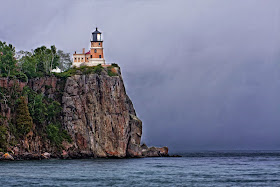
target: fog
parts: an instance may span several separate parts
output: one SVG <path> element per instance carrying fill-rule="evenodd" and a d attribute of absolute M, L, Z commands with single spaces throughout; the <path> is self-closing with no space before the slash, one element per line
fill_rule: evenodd
<path fill-rule="evenodd" d="M 280 149 L 280 0 L 209 0 L 205 1 L 195 0 L 89 0 L 79 1 L 73 0 L 45 1 L 31 0 L 27 1 L 13 0 L 8 1 L 0 0 L 1 8 L 0 40 L 13 44 L 17 50 L 30 50 L 43 45 L 49 46 L 54 44 L 60 49 L 71 54 L 75 51 L 81 51 L 83 47 L 89 47 L 90 34 L 97 26 L 103 33 L 105 57 L 107 63 L 118 63 L 121 68 L 128 95 L 132 100 L 138 116 L 143 122 L 143 136 L 142 141 L 149 145 L 162 146 L 169 146 L 171 151 L 204 150 Z"/>

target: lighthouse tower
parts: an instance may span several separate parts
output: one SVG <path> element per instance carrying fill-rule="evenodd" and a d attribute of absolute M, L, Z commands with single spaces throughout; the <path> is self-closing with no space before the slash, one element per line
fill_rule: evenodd
<path fill-rule="evenodd" d="M 102 33 L 96 27 L 96 29 L 92 34 L 91 44 L 90 51 L 90 56 L 89 61 L 90 65 L 106 64 L 105 63 L 105 61 L 103 52 L 103 48 Z"/>

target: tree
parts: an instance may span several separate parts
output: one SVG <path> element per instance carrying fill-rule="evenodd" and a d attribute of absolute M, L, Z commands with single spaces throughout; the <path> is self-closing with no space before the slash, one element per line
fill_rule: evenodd
<path fill-rule="evenodd" d="M 23 81 L 28 81 L 28 78 L 40 77 L 51 74 L 51 70 L 58 67 L 63 71 L 70 68 L 72 63 L 69 53 L 65 53 L 61 50 L 57 50 L 57 48 L 53 45 L 48 48 L 46 46 L 42 46 L 35 49 L 30 52 L 26 51 L 20 51 L 15 54 L 15 49 L 12 45 L 8 45 L 4 42 L 0 42 L 0 77 L 11 77 L 9 76 L 15 77 Z"/>
<path fill-rule="evenodd" d="M 65 53 L 61 50 L 59 50 L 58 49 L 57 54 L 59 57 L 59 65 L 58 67 L 63 71 L 64 71 L 70 68 L 72 64 L 72 61 L 70 57 L 70 53 Z"/>
<path fill-rule="evenodd" d="M 44 102 L 44 96 L 43 94 L 39 94 L 34 97 L 32 110 L 33 112 L 34 122 L 36 125 L 40 125 L 43 126 L 46 120 L 47 112 L 47 108 L 45 103 Z"/>
<path fill-rule="evenodd" d="M 18 104 L 16 120 L 17 128 L 18 132 L 21 136 L 25 136 L 31 130 L 33 125 L 32 118 L 30 115 L 28 108 L 27 102 L 25 97 L 21 96 L 19 100 L 19 104 Z"/>
<path fill-rule="evenodd" d="M 57 54 L 57 50 L 55 46 L 53 44 L 51 47 L 51 50 L 49 54 L 51 59 L 50 63 L 50 67 L 49 72 L 50 73 L 52 69 L 56 68 L 59 64 L 59 56 Z"/>
<path fill-rule="evenodd" d="M 35 49 L 33 54 L 30 59 L 25 56 L 26 63 L 23 63 L 23 68 L 26 72 L 26 68 L 24 67 L 31 67 L 32 70 L 35 70 L 36 74 L 35 72 L 36 76 L 38 76 L 49 75 L 52 69 L 59 65 L 59 57 L 57 54 L 57 50 L 55 46 L 53 44 L 50 49 L 45 46 L 41 46 L 41 47 Z M 30 73 L 34 75 L 34 71 Z"/>
<path fill-rule="evenodd" d="M 16 62 L 17 62 L 14 56 L 15 56 L 15 49 L 11 44 L 7 45 L 6 42 L 1 42 L 0 40 L 0 76 L 5 77 L 7 76 L 8 77 L 11 75 L 15 75 L 16 71 L 17 71 Z"/>
<path fill-rule="evenodd" d="M 53 121 L 55 122 L 58 117 L 59 119 L 59 115 L 61 111 L 61 106 L 59 102 L 55 101 L 52 101 L 54 102 L 48 104 L 47 109 L 48 119 L 49 121 Z"/>

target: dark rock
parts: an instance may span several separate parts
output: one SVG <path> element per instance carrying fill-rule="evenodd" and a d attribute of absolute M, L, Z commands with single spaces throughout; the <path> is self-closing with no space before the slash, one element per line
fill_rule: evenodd
<path fill-rule="evenodd" d="M 61 156 L 64 160 L 65 159 L 69 158 L 68 152 L 64 150 L 63 149 Z"/>
<path fill-rule="evenodd" d="M 130 99 L 126 94 L 123 82 L 120 76 L 111 77 L 104 73 L 100 75 L 95 74 L 85 75 L 76 75 L 68 78 L 65 85 L 65 91 L 62 98 L 63 113 L 64 119 L 64 126 L 72 137 L 74 146 L 69 149 L 75 149 L 78 153 L 86 152 L 86 155 L 93 155 L 96 157 L 118 157 L 123 158 L 127 156 L 134 157 L 138 157 L 142 155 L 141 152 L 140 143 L 142 132 L 142 123 L 137 117 Z"/>
<path fill-rule="evenodd" d="M 2 160 L 14 160 L 13 156 L 12 156 L 8 153 L 4 153 L 6 154 L 2 155 Z"/>
<path fill-rule="evenodd" d="M 35 153 L 26 152 L 22 154 L 20 158 L 26 160 L 38 160 L 42 159 L 42 158 L 41 154 Z"/>
<path fill-rule="evenodd" d="M 142 156 L 147 157 L 166 157 L 170 156 L 168 154 L 168 148 L 166 147 L 159 148 L 153 147 L 151 147 L 147 149 L 146 150 L 147 146 L 143 146 L 144 148 L 142 150 Z"/>
<path fill-rule="evenodd" d="M 180 155 L 171 155 L 168 157 L 183 157 Z"/>
<path fill-rule="evenodd" d="M 15 156 L 18 156 L 19 152 L 19 148 L 18 147 L 14 147 L 13 150 Z"/>
<path fill-rule="evenodd" d="M 51 154 L 47 152 L 46 152 L 41 155 L 43 159 L 50 159 L 51 158 Z"/>

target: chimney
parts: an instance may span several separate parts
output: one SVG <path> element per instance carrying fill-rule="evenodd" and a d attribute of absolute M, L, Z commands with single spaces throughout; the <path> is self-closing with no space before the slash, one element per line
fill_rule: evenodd
<path fill-rule="evenodd" d="M 76 55 L 76 50 L 75 53 Z"/>
<path fill-rule="evenodd" d="M 83 48 L 83 54 L 85 54 L 85 48 Z"/>

